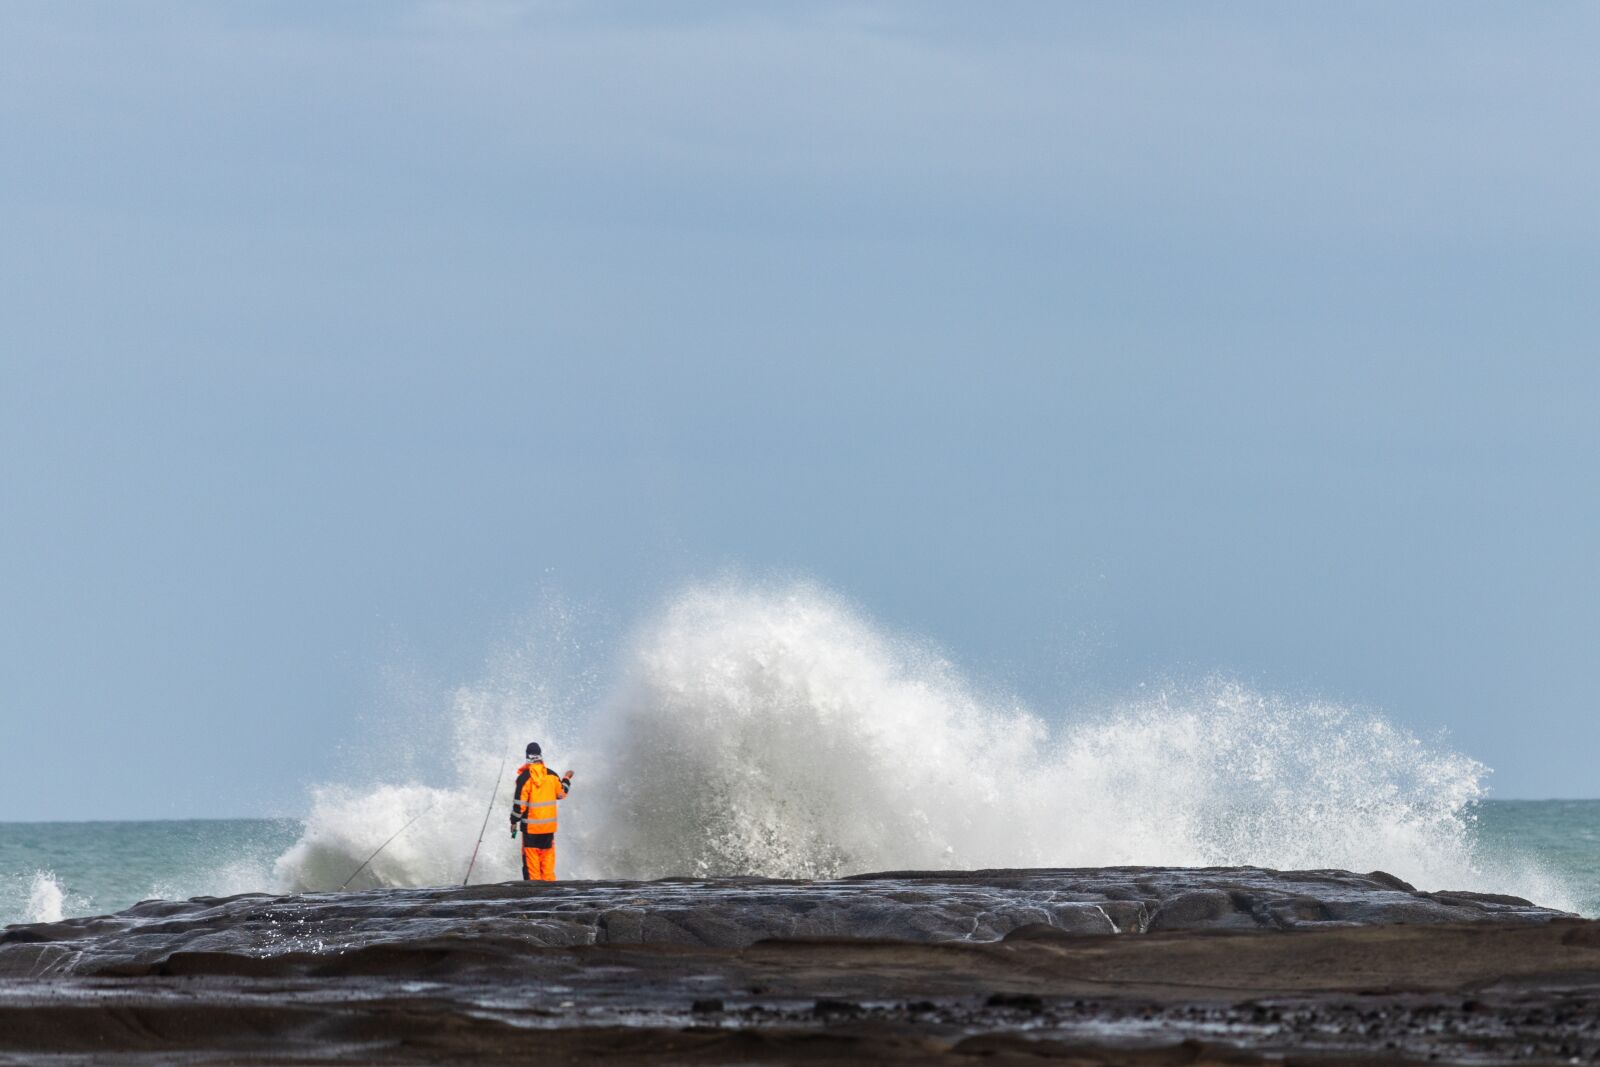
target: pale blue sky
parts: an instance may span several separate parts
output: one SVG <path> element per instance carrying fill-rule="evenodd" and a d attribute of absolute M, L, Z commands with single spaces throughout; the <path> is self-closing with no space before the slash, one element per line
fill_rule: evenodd
<path fill-rule="evenodd" d="M 0 820 L 103 815 L 102 768 L 115 767 L 115 811 L 136 818 L 292 809 L 401 674 L 464 683 L 551 590 L 622 628 L 679 582 L 724 570 L 809 574 L 891 626 L 932 638 L 976 678 L 1050 713 L 1148 681 L 1227 672 L 1264 687 L 1366 704 L 1489 762 L 1500 796 L 1598 795 L 1594 650 L 1600 637 L 1599 361 L 1600 9 L 1591 4 L 1120 4 L 9 3 L 0 12 L 0 683 L 6 725 Z"/>

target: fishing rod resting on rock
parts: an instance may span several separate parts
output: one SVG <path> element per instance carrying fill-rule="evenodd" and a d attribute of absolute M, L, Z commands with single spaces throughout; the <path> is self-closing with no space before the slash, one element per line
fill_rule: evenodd
<path fill-rule="evenodd" d="M 383 850 L 415 822 L 434 808 L 435 804 L 431 804 L 408 821 L 398 830 L 393 834 L 370 855 L 363 862 L 339 888 L 343 891 Z"/>

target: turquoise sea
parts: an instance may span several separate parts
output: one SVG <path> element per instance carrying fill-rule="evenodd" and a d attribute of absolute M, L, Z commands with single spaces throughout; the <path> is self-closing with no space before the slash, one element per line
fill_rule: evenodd
<path fill-rule="evenodd" d="M 302 835 L 305 826 L 297 820 L 246 819 L 133 822 L 0 823 L 0 925 L 116 911 L 149 897 L 182 898 L 281 889 L 278 861 Z M 1600 800 L 1490 800 L 1475 805 L 1471 818 L 1475 857 L 1487 870 L 1518 866 L 1538 868 L 1582 914 L 1600 918 Z M 1469 885 L 1440 888 L 1482 888 Z"/>
<path fill-rule="evenodd" d="M 1487 861 L 1505 864 L 1528 862 L 1540 868 L 1567 889 L 1577 910 L 1587 917 L 1600 918 L 1600 800 L 1491 800 L 1477 804 L 1476 834 L 1479 852 Z"/>

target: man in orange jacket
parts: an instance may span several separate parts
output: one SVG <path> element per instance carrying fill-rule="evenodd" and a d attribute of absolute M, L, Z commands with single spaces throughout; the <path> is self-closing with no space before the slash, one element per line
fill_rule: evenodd
<path fill-rule="evenodd" d="M 569 793 L 573 771 L 569 770 L 559 777 L 544 765 L 540 744 L 533 742 L 526 746 L 527 762 L 518 769 L 510 818 L 512 835 L 522 833 L 522 875 L 525 880 L 555 881 L 554 837 L 557 830 L 557 803 Z"/>

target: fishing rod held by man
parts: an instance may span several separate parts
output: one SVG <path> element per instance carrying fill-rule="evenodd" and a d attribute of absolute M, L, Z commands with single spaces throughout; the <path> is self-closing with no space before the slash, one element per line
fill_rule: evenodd
<path fill-rule="evenodd" d="M 557 803 L 568 795 L 574 771 L 569 770 L 559 777 L 545 766 L 540 745 L 531 741 L 526 748 L 526 762 L 518 769 L 510 818 L 512 836 L 522 835 L 522 876 L 524 880 L 555 881 L 555 857 L 554 838 L 558 827 Z"/>

